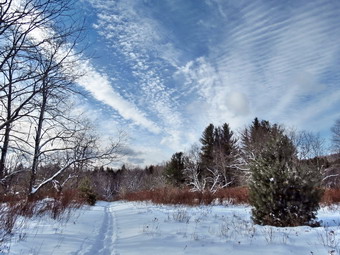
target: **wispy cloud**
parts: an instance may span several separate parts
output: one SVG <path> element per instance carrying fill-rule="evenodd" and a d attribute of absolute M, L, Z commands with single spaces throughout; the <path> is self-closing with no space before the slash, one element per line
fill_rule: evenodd
<path fill-rule="evenodd" d="M 339 106 L 339 86 L 330 81 L 327 72 L 337 65 L 337 57 L 340 52 L 340 46 L 337 42 L 340 38 L 340 30 L 335 17 L 340 14 L 339 6 L 334 6 L 333 1 L 319 1 L 287 3 L 284 7 L 279 4 L 274 5 L 267 1 L 255 1 L 251 3 L 244 3 L 234 4 L 224 1 L 207 1 L 211 5 L 217 6 L 219 15 L 218 22 L 225 22 L 225 32 L 220 38 L 220 42 L 209 45 L 210 50 L 208 55 L 191 61 L 179 70 L 187 76 L 186 81 L 190 84 L 196 84 L 195 91 L 204 98 L 208 105 L 207 109 L 216 115 L 213 119 L 223 118 L 236 126 L 240 126 L 253 117 L 257 116 L 275 121 L 286 122 L 304 128 L 308 125 L 303 125 L 302 119 L 307 123 Z M 229 18 L 233 16 L 230 10 L 234 11 L 237 15 L 234 20 Z M 305 114 L 301 119 L 300 114 Z"/>
<path fill-rule="evenodd" d="M 167 40 L 166 35 L 161 25 L 155 20 L 149 17 L 146 9 L 144 8 L 145 13 L 141 13 L 139 4 L 135 1 L 118 1 L 114 2 L 100 1 L 90 1 L 96 9 L 98 13 L 98 19 L 94 27 L 97 29 L 98 33 L 107 40 L 107 44 L 120 54 L 127 69 L 129 69 L 134 81 L 128 85 L 126 92 L 133 101 L 142 109 L 151 114 L 163 131 L 163 135 L 162 142 L 171 141 L 170 145 L 178 145 L 182 135 L 180 130 L 183 124 L 183 117 L 179 108 L 180 102 L 176 100 L 178 95 L 176 89 L 170 87 L 169 81 L 164 75 L 168 71 L 171 76 L 171 70 L 177 70 L 179 52 L 174 48 L 172 43 Z"/>
<path fill-rule="evenodd" d="M 151 121 L 134 105 L 130 102 L 126 100 L 119 94 L 113 89 L 113 87 L 108 78 L 105 74 L 101 74 L 92 67 L 90 63 L 86 63 L 78 63 L 81 65 L 79 67 L 85 75 L 80 78 L 77 82 L 92 94 L 94 98 L 110 106 L 114 109 L 118 111 L 121 116 L 128 120 L 131 120 L 137 124 L 142 126 L 146 128 L 150 131 L 154 133 L 159 133 L 160 129 L 155 123 Z"/>
<path fill-rule="evenodd" d="M 153 1 L 119 0 L 115 1 L 95 0 L 86 0 L 92 7 L 96 14 L 94 25 L 96 33 L 100 35 L 106 48 L 112 52 L 112 60 L 124 73 L 115 84 L 107 82 L 114 74 L 101 75 L 106 89 L 91 92 L 114 109 L 121 107 L 119 113 L 124 117 L 150 129 L 159 132 L 157 136 L 142 138 L 154 146 L 159 146 L 165 154 L 165 148 L 175 151 L 181 150 L 198 139 L 203 129 L 211 122 L 218 124 L 228 121 L 234 129 L 242 128 L 252 120 L 255 116 L 307 129 L 312 123 L 315 130 L 325 131 L 330 125 L 318 124 L 318 120 L 330 121 L 330 116 L 336 117 L 340 101 L 340 77 L 338 73 L 340 49 L 340 30 L 338 19 L 340 12 L 340 3 L 330 0 L 272 2 L 266 0 L 244 1 L 227 1 L 221 0 L 187 1 L 175 0 Z M 108 94 L 115 95 L 116 102 L 112 103 L 110 98 L 106 98 Z M 118 91 L 111 92 L 113 84 Z M 150 147 L 147 153 L 155 153 Z"/>

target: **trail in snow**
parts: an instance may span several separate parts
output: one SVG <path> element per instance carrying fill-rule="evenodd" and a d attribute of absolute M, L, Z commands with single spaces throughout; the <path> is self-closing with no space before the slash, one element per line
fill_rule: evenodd
<path fill-rule="evenodd" d="M 102 224 L 97 237 L 92 245 L 92 249 L 83 255 L 91 255 L 95 254 L 102 255 L 118 255 L 118 253 L 115 248 L 115 243 L 117 238 L 116 219 L 115 220 L 114 206 L 110 204 L 107 204 L 104 209 L 104 215 L 103 219 Z"/>
<path fill-rule="evenodd" d="M 113 203 L 99 202 L 94 207 L 86 206 L 72 213 L 72 215 L 69 221 L 54 221 L 47 216 L 42 218 L 38 217 L 30 220 L 27 228 L 20 230 L 20 233 L 12 238 L 11 242 L 7 244 L 0 244 L 0 255 L 19 255 L 23 254 L 34 255 L 98 255 L 119 255 L 116 249 L 117 233 L 117 222 L 115 212 L 115 206 Z M 4 251 L 4 245 L 9 246 L 9 251 Z"/>

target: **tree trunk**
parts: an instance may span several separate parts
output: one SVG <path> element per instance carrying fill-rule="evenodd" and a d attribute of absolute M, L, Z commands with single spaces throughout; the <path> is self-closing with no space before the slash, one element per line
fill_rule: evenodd
<path fill-rule="evenodd" d="M 3 179 L 6 175 L 6 168 L 5 170 L 6 162 L 6 158 L 8 150 L 10 137 L 11 126 L 11 122 L 8 122 L 5 127 L 4 139 L 1 151 L 0 166 L 0 179 Z M 7 121 L 11 119 L 12 105 L 12 73 L 11 66 L 9 66 L 9 72 L 8 76 L 9 80 L 8 87 L 7 99 L 6 120 Z"/>
<path fill-rule="evenodd" d="M 28 193 L 29 196 L 35 192 L 32 192 L 35 184 L 37 171 L 38 167 L 41 148 L 40 149 L 41 141 L 42 131 L 44 119 L 47 103 L 47 98 L 48 92 L 47 85 L 45 79 L 43 79 L 42 99 L 42 103 L 41 103 L 39 116 L 38 123 L 36 130 L 36 135 L 34 141 L 34 150 L 32 166 L 31 170 L 31 174 Z"/>

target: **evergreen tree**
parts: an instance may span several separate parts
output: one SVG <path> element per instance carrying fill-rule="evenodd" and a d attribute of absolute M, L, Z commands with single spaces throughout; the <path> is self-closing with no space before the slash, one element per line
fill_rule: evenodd
<path fill-rule="evenodd" d="M 214 133 L 214 165 L 213 167 L 217 168 L 223 180 L 221 182 L 221 186 L 236 185 L 238 181 L 237 182 L 239 172 L 235 167 L 236 163 L 235 163 L 238 159 L 239 155 L 239 151 L 237 141 L 234 137 L 233 131 L 232 131 L 227 123 L 223 123 L 222 127 L 216 127 Z"/>
<path fill-rule="evenodd" d="M 257 154 L 261 152 L 263 148 L 266 144 L 267 140 L 270 139 L 270 133 L 275 134 L 279 132 L 280 128 L 280 127 L 275 124 L 271 126 L 269 122 L 265 120 L 259 121 L 258 118 L 255 118 L 250 127 L 245 129 L 242 135 L 242 142 L 243 152 L 244 150 L 246 158 L 252 157 L 256 157 Z"/>
<path fill-rule="evenodd" d="M 155 169 L 154 165 L 149 165 L 151 166 L 145 167 L 145 171 L 148 175 L 152 175 L 154 172 L 154 167 Z"/>
<path fill-rule="evenodd" d="M 82 179 L 78 187 L 81 196 L 89 205 L 94 206 L 97 200 L 97 196 L 93 190 L 91 186 L 91 182 L 89 178 L 87 177 L 86 177 Z"/>
<path fill-rule="evenodd" d="M 298 159 L 296 149 L 293 143 L 284 133 L 284 129 L 265 121 L 260 122 L 254 121 L 252 126 L 246 130 L 250 133 L 243 135 L 243 142 L 250 142 L 243 145 L 247 153 L 252 155 L 248 157 L 248 161 L 251 172 L 250 193 L 250 201 L 253 207 L 252 212 L 252 218 L 256 224 L 280 226 L 294 226 L 308 224 L 315 224 L 315 215 L 318 208 L 321 195 L 320 187 L 321 176 L 318 169 L 307 163 Z"/>
<path fill-rule="evenodd" d="M 227 156 L 228 155 L 232 154 L 233 152 L 237 147 L 237 141 L 234 137 L 234 134 L 227 123 L 224 123 L 222 127 L 223 135 L 222 137 L 224 152 Z"/>
<path fill-rule="evenodd" d="M 214 136 L 214 132 L 215 128 L 213 124 L 209 124 L 205 129 L 200 140 L 201 144 L 202 144 L 201 151 L 201 163 L 203 167 L 206 167 L 212 165 L 213 163 L 214 155 L 213 157 L 215 141 Z"/>
<path fill-rule="evenodd" d="M 184 156 L 182 152 L 178 152 L 174 154 L 173 153 L 171 160 L 167 164 L 165 170 L 165 175 L 169 182 L 176 186 L 179 186 L 185 182 L 184 169 Z"/>
<path fill-rule="evenodd" d="M 237 177 L 235 165 L 235 161 L 237 161 L 239 155 L 238 151 L 237 141 L 234 137 L 234 135 L 227 122 L 220 127 L 215 127 L 212 123 L 205 129 L 200 140 L 202 145 L 200 155 L 201 165 L 200 170 L 201 168 L 200 179 L 206 179 L 207 187 L 215 190 L 219 188 L 237 184 Z"/>

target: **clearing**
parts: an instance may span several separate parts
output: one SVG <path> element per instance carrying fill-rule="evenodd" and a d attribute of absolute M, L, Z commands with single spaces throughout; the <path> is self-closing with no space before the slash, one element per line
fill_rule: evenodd
<path fill-rule="evenodd" d="M 238 205 L 220 206 L 207 206 L 191 207 L 156 205 L 151 203 L 119 202 L 99 202 L 93 207 L 88 206 L 72 211 L 67 220 L 55 221 L 46 216 L 33 218 L 26 222 L 24 228 L 17 229 L 10 240 L 1 244 L 0 254 L 13 254 L 37 255 L 41 254 L 56 255 L 95 255 L 99 254 L 112 255 L 153 254 L 157 255 L 176 254 L 235 254 L 239 255 L 248 254 L 275 255 L 284 254 L 307 254 L 311 255 L 340 254 L 340 209 L 325 207 L 319 210 L 317 219 L 322 220 L 322 227 L 314 228 L 304 226 L 300 227 L 282 228 L 254 225 L 250 219 L 251 207 Z"/>

